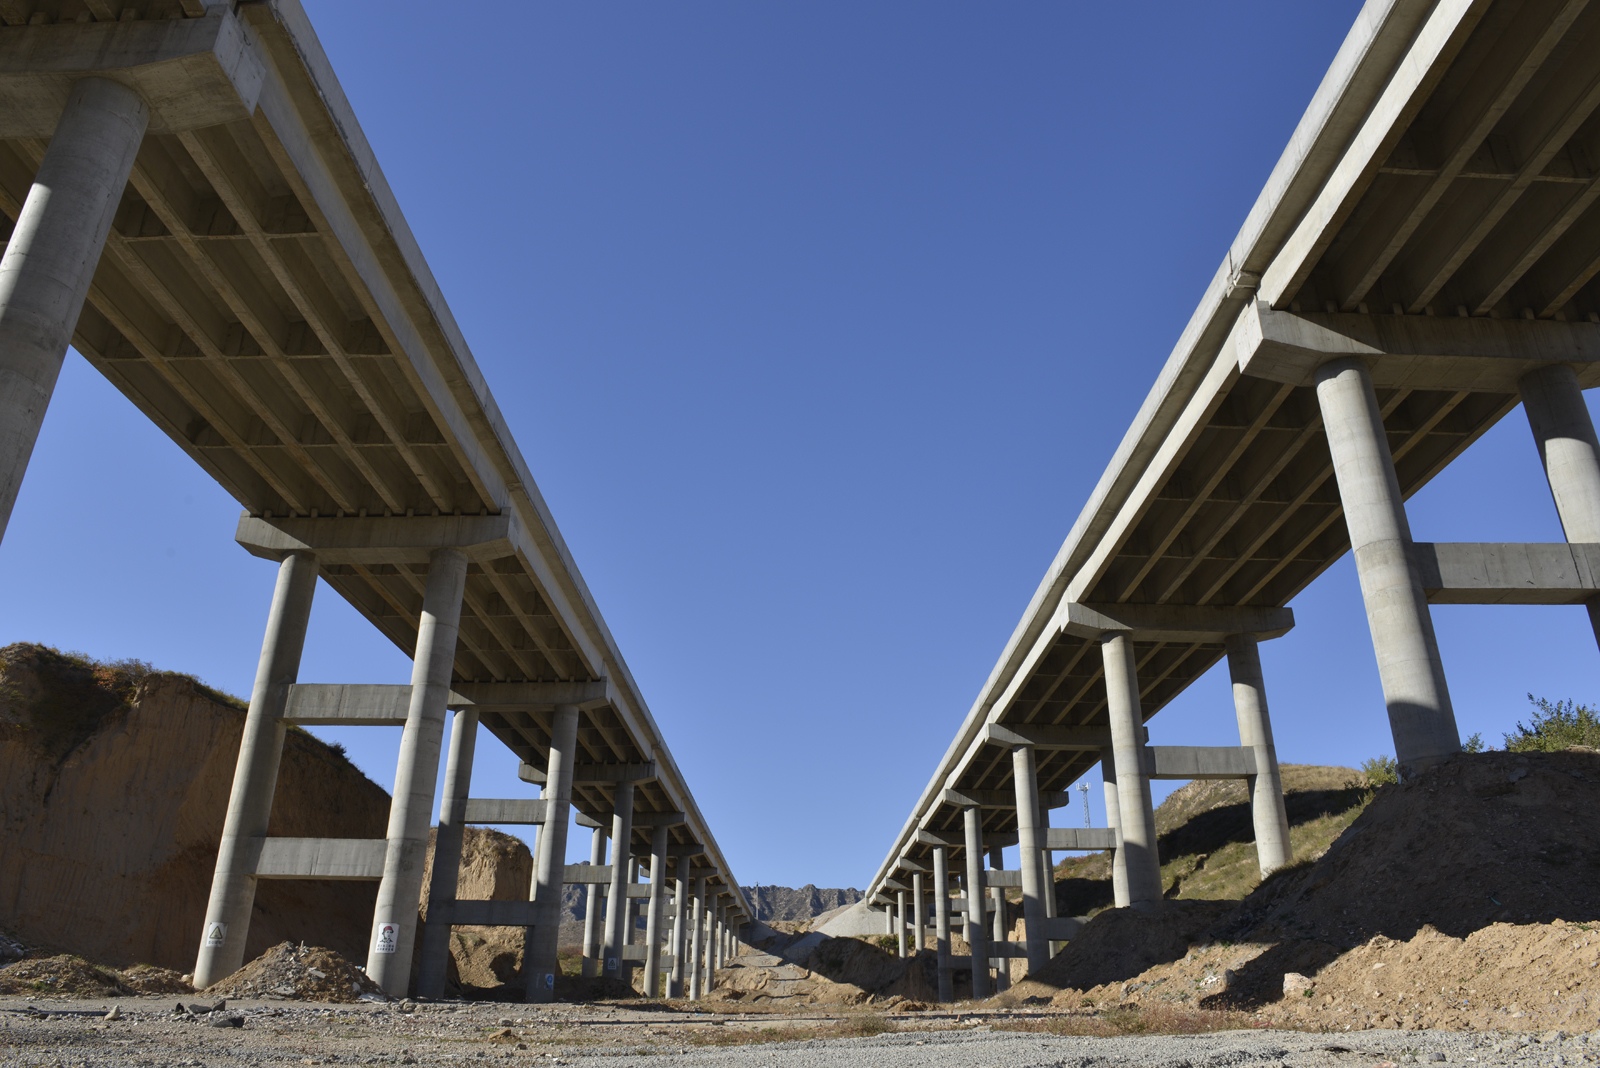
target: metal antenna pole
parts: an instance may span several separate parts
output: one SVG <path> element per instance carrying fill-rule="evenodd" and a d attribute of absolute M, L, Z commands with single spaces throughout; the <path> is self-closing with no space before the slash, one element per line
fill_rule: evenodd
<path fill-rule="evenodd" d="M 1089 788 L 1086 782 L 1080 782 L 1078 787 L 1082 796 L 1084 811 L 1085 828 L 1091 827 L 1091 818 L 1089 802 Z"/>

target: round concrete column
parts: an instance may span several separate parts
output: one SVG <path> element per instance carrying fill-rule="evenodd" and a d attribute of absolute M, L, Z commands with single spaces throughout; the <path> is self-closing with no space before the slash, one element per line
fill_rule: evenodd
<path fill-rule="evenodd" d="M 912 943 L 912 954 L 921 952 L 925 944 L 926 922 L 924 880 L 921 871 L 912 874 L 913 924 L 914 937 Z"/>
<path fill-rule="evenodd" d="M 581 969 L 584 977 L 592 977 L 600 973 L 600 939 L 602 927 L 601 916 L 603 904 L 601 884 L 591 882 L 587 885 Z M 603 828 L 595 827 L 592 834 L 590 865 L 603 866 L 606 859 L 606 833 Z"/>
<path fill-rule="evenodd" d="M 704 979 L 704 941 L 707 879 L 699 876 L 695 881 L 692 925 L 692 943 L 690 953 L 690 999 L 699 1000 L 705 988 Z"/>
<path fill-rule="evenodd" d="M 402 736 L 386 838 L 388 842 L 384 871 L 379 887 L 367 963 L 367 975 L 392 997 L 404 997 L 408 991 L 420 893 L 437 778 L 447 700 L 450 691 L 468 559 L 457 549 L 436 549 L 431 556 L 414 657 L 410 706 Z"/>
<path fill-rule="evenodd" d="M 949 960 L 951 944 L 949 880 L 949 861 L 946 846 L 933 846 L 933 884 L 936 937 L 936 961 L 939 1002 L 946 1003 L 953 1001 L 953 988 Z"/>
<path fill-rule="evenodd" d="M 981 811 L 976 805 L 963 808 L 965 846 L 967 917 L 966 926 L 971 955 L 972 993 L 974 998 L 988 997 L 991 990 L 988 955 L 988 940 L 986 928 L 983 853 L 981 821 Z"/>
<path fill-rule="evenodd" d="M 1046 917 L 1044 898 L 1043 847 L 1045 843 L 1039 827 L 1039 802 L 1034 752 L 1032 746 L 1020 745 L 1012 749 L 1013 777 L 1019 836 L 1019 864 L 1022 887 L 1025 942 L 1029 972 L 1033 973 L 1047 965 L 1050 955 L 1048 941 L 1045 937 Z"/>
<path fill-rule="evenodd" d="M 895 919 L 895 927 L 898 943 L 898 956 L 903 959 L 907 957 L 907 926 L 905 918 L 906 908 L 906 892 L 901 890 L 896 892 Z"/>
<path fill-rule="evenodd" d="M 1226 639 L 1226 648 L 1241 745 L 1250 748 L 1254 756 L 1257 774 L 1248 778 L 1247 785 L 1250 795 L 1259 869 L 1262 876 L 1288 864 L 1293 857 L 1279 768 L 1273 742 L 1257 639 L 1251 634 L 1234 634 Z"/>
<path fill-rule="evenodd" d="M 134 91 L 115 81 L 88 77 L 75 83 L 0 260 L 0 538 L 4 533 L 68 347 L 148 121 L 148 108 Z"/>
<path fill-rule="evenodd" d="M 664 889 L 667 876 L 669 828 L 664 824 L 653 829 L 652 836 L 650 878 L 647 918 L 645 977 L 645 995 L 654 998 L 659 995 L 661 931 L 665 916 L 665 902 Z"/>
<path fill-rule="evenodd" d="M 668 985 L 668 996 L 672 998 L 684 997 L 683 983 L 687 950 L 688 922 L 688 902 L 692 859 L 688 855 L 679 858 L 673 905 L 672 954 L 674 959 L 669 972 Z"/>
<path fill-rule="evenodd" d="M 615 784 L 611 852 L 611 879 L 606 912 L 606 929 L 603 972 L 606 977 L 626 978 L 627 968 L 622 958 L 622 947 L 627 944 L 626 924 L 630 911 L 627 895 L 629 865 L 631 858 L 632 823 L 635 787 L 634 782 L 626 781 Z"/>
<path fill-rule="evenodd" d="M 994 906 L 992 918 L 992 939 L 995 947 L 1003 947 L 1009 951 L 1009 921 L 1005 888 L 1000 886 L 989 887 L 987 893 Z M 1010 988 L 1010 956 L 991 957 L 991 963 L 995 970 L 995 990 L 1000 993 Z M 994 846 L 989 849 L 990 869 L 994 872 L 1004 871 L 1002 847 Z"/>
<path fill-rule="evenodd" d="M 1361 360 L 1344 358 L 1326 363 L 1316 371 L 1316 389 L 1362 591 L 1399 764 L 1403 778 L 1459 751 L 1459 737 L 1427 601 L 1410 554 L 1412 540 L 1399 486 L 1370 375 Z"/>
<path fill-rule="evenodd" d="M 1104 637 L 1102 648 L 1117 790 L 1120 837 L 1130 907 L 1145 910 L 1159 910 L 1163 896 L 1151 793 L 1144 763 L 1144 729 L 1132 639 L 1123 633 Z"/>
<path fill-rule="evenodd" d="M 437 1000 L 444 996 L 450 952 L 449 943 L 453 906 L 456 899 L 475 744 L 479 713 L 470 709 L 456 712 L 453 720 L 439 824 L 435 836 L 435 848 L 429 895 L 429 917 L 423 928 L 421 958 L 418 971 L 418 996 Z"/>
<path fill-rule="evenodd" d="M 241 968 L 255 895 L 254 860 L 258 840 L 267 834 L 285 733 L 282 719 L 290 686 L 296 681 L 318 574 L 318 561 L 312 553 L 289 553 L 280 565 L 239 752 L 194 974 L 197 989 L 204 989 Z"/>
<path fill-rule="evenodd" d="M 1103 784 L 1103 791 L 1108 827 L 1116 837 L 1112 860 L 1112 882 L 1115 908 L 1128 907 L 1130 903 L 1126 865 L 1126 854 L 1121 844 L 1119 809 L 1120 805 L 1113 749 L 1108 748 L 1100 750 Z"/>
<path fill-rule="evenodd" d="M 559 974 L 558 942 L 561 907 L 565 886 L 564 876 L 571 811 L 572 780 L 577 746 L 576 735 L 581 711 L 574 705 L 558 705 L 553 712 L 545 784 L 540 793 L 545 803 L 545 818 L 539 834 L 532 891 L 534 926 L 525 930 L 525 951 L 523 969 L 525 1001 L 543 1003 L 555 1000 L 555 978 Z"/>
<path fill-rule="evenodd" d="M 1600 543 L 1600 442 L 1574 371 L 1567 365 L 1556 365 L 1533 371 L 1519 379 L 1519 387 L 1527 416 L 1567 540 L 1573 543 Z M 1600 642 L 1600 595 L 1586 602 L 1593 630 Z"/>

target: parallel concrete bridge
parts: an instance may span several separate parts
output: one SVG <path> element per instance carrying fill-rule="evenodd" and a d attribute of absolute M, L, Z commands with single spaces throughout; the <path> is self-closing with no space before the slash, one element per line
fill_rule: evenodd
<path fill-rule="evenodd" d="M 0 533 L 4 530 L 69 342 L 243 505 L 239 543 L 280 567 L 246 726 L 195 971 L 200 988 L 241 966 L 256 882 L 265 878 L 376 880 L 379 894 L 366 970 L 389 993 L 406 994 L 415 946 L 420 946 L 419 992 L 442 993 L 451 923 L 525 926 L 528 999 L 552 998 L 563 885 L 590 886 L 585 971 L 624 977 L 643 966 L 647 990 L 697 994 L 751 910 L 575 564 L 402 214 L 305 14 L 295 0 L 0 0 Z M 376 840 L 284 839 L 266 835 L 285 730 L 292 723 L 403 726 L 388 834 Z M 415 660 L 411 686 L 315 686 L 296 677 L 318 576 Z M 464 824 L 526 824 L 537 828 L 536 871 L 528 902 L 455 901 Z M 504 745 L 540 798 L 479 799 L 469 789 L 478 727 Z M 417 911 L 445 722 L 453 714 L 428 924 L 418 937 Z M 571 810 L 594 832 L 590 865 L 565 865 Z M 601 887 L 608 904 L 604 936 L 595 928 Z M 648 916 L 643 944 L 635 936 L 637 909 Z"/>
<path fill-rule="evenodd" d="M 1257 644 L 1293 627 L 1287 602 L 1348 551 L 1355 556 L 1401 773 L 1410 776 L 1461 747 L 1428 607 L 1435 603 L 1587 604 L 1600 626 L 1600 447 L 1581 391 L 1600 380 L 1600 4 L 1583 0 L 1368 0 L 1154 386 L 868 889 L 870 906 L 905 947 L 938 946 L 942 997 L 951 997 L 953 971 L 969 970 L 977 996 L 1005 983 L 1010 957 L 1039 968 L 1079 924 L 1053 915 L 1052 850 L 1113 848 L 1116 904 L 1155 911 L 1162 902 L 1150 779 L 1241 778 L 1249 785 L 1262 873 L 1289 862 L 1288 832 Z M 1524 407 L 1568 541 L 1549 545 L 1415 544 L 1403 502 L 1519 403 Z M 1239 719 L 1239 744 L 1210 748 L 1151 747 L 1148 720 L 1226 655 Z M 1049 810 L 1068 804 L 1067 787 L 1100 765 L 1110 826 L 1086 831 L 1049 828 Z M 1026 939 L 1012 944 L 993 901 L 1009 886 L 1021 887 Z M 971 957 L 950 955 L 952 912 L 964 921 Z M 1019 871 L 1000 871 L 1000 847 L 1019 845 Z"/>

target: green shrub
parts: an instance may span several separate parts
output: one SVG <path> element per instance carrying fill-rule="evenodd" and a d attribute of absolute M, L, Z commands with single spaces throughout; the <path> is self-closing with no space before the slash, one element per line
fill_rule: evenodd
<path fill-rule="evenodd" d="M 1552 702 L 1544 698 L 1536 698 L 1530 693 L 1527 698 L 1534 707 L 1530 724 L 1524 725 L 1519 719 L 1515 732 L 1504 735 L 1506 750 L 1510 752 L 1541 751 L 1556 751 L 1575 745 L 1600 748 L 1600 717 L 1594 709 L 1577 705 L 1570 699 L 1564 702 Z"/>
<path fill-rule="evenodd" d="M 1486 747 L 1482 737 L 1481 733 L 1474 732 L 1462 745 L 1462 751 L 1469 753 L 1480 753 L 1485 751 Z"/>
<path fill-rule="evenodd" d="M 1395 758 L 1385 755 L 1381 755 L 1362 762 L 1361 767 L 1367 785 L 1374 786 L 1397 783 L 1398 779 L 1398 764 Z"/>

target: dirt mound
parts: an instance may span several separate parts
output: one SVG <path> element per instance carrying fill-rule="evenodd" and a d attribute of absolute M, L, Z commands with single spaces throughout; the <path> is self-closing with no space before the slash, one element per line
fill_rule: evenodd
<path fill-rule="evenodd" d="M 1126 910 L 1101 911 L 1048 967 L 1013 988 L 1012 997 L 1046 997 L 1065 1008 L 1178 1005 L 1210 1010 L 1247 1010 L 1288 1025 L 1336 1028 L 1419 1027 L 1588 1030 L 1600 1026 L 1600 993 L 1593 978 L 1600 965 L 1600 922 L 1600 874 L 1600 861 L 1584 821 L 1600 799 L 1600 753 L 1575 752 L 1462 754 L 1409 781 L 1366 794 L 1364 804 L 1320 819 L 1356 817 L 1331 845 L 1269 878 L 1238 903 L 1171 901 L 1156 919 Z M 1285 995 L 1285 976 L 1306 976 L 1303 987 Z M 1174 840 L 1194 831 L 1181 826 L 1170 832 Z"/>
<path fill-rule="evenodd" d="M 208 995 L 237 998 L 274 998 L 347 1003 L 364 999 L 387 1001 L 380 988 L 358 968 L 336 952 L 322 947 L 311 947 L 285 942 L 274 947 L 227 978 L 206 989 Z"/>
<path fill-rule="evenodd" d="M 1527 926 L 1496 923 L 1461 940 L 1426 926 L 1407 943 L 1377 936 L 1316 973 L 1306 994 L 1285 996 L 1267 1009 L 1272 1018 L 1289 1024 L 1329 1022 L 1334 1026 L 1369 1027 L 1590 1031 L 1600 1027 L 1600 999 L 1593 995 L 1594 971 L 1600 964 L 1600 935 L 1592 927 L 1556 922 Z"/>
<path fill-rule="evenodd" d="M 123 982 L 135 993 L 141 995 L 186 994 L 195 992 L 188 976 L 173 970 L 150 965 L 138 965 L 120 972 Z"/>
<path fill-rule="evenodd" d="M 1108 910 L 1097 915 L 1044 968 L 1013 986 L 1012 994 L 1019 999 L 1036 996 L 1050 997 L 1062 989 L 1086 990 L 1122 981 L 1183 957 L 1194 942 L 1219 921 L 1231 915 L 1235 906 L 1227 902 L 1173 901 L 1155 916 L 1128 908 Z"/>
<path fill-rule="evenodd" d="M 128 996 L 135 993 L 116 971 L 89 963 L 77 957 L 62 955 L 56 957 L 19 961 L 0 969 L 0 994 L 40 994 L 52 997 L 105 997 Z"/>
<path fill-rule="evenodd" d="M 830 938 L 817 933 L 793 936 L 776 933 L 761 943 L 763 950 L 730 958 L 724 968 L 717 970 L 710 998 L 752 1004 L 781 1006 L 878 1004 L 885 999 L 898 999 L 895 1004 L 937 1001 L 937 955 L 928 949 L 904 959 L 878 944 L 854 937 Z M 952 948 L 964 949 L 964 943 Z"/>
<path fill-rule="evenodd" d="M 1592 920 L 1600 916 L 1600 853 L 1595 850 L 1587 817 L 1600 803 L 1600 755 L 1588 752 L 1462 754 L 1401 785 L 1383 786 L 1358 819 L 1312 866 L 1270 882 L 1249 898 L 1229 930 L 1255 941 L 1310 937 L 1349 949 L 1377 935 L 1408 941 L 1427 924 L 1458 939 L 1494 923 Z"/>
<path fill-rule="evenodd" d="M 244 720 L 243 706 L 184 675 L 158 672 L 135 662 L 106 664 L 36 645 L 18 644 L 0 649 L 0 857 L 0 901 L 6 905 L 0 920 L 22 943 L 73 953 L 120 968 L 142 962 L 184 971 L 193 967 Z M 357 838 L 383 837 L 389 797 L 332 747 L 297 729 L 290 729 L 285 746 L 269 833 L 273 835 Z M 376 891 L 375 883 L 264 881 L 258 887 L 246 954 L 257 955 L 278 941 L 305 939 L 357 958 L 365 955 Z"/>

